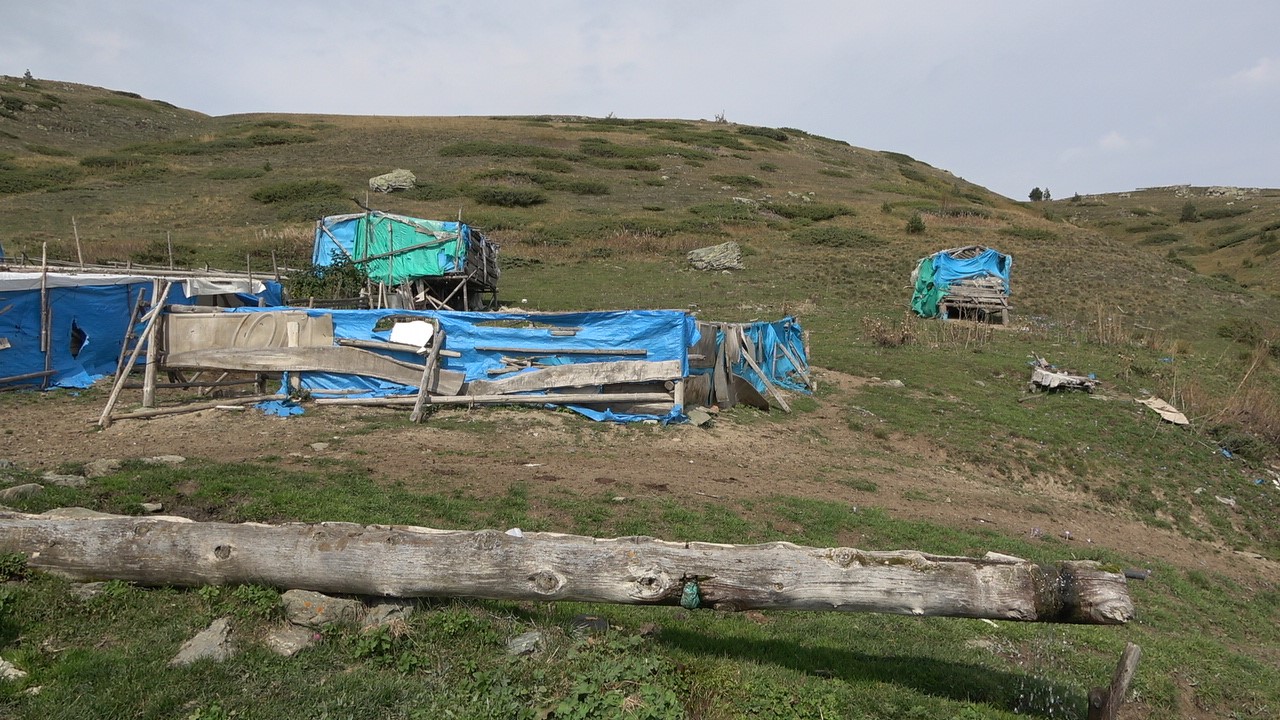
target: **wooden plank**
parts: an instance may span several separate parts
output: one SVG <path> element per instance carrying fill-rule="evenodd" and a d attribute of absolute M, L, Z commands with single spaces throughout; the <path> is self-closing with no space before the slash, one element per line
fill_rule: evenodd
<path fill-rule="evenodd" d="M 672 394 L 659 392 L 643 393 L 547 393 L 524 395 L 501 394 L 497 395 L 432 396 L 432 403 L 440 405 L 491 405 L 514 404 L 554 405 L 559 404 L 580 405 L 644 402 L 661 402 L 671 405 Z M 365 398 L 315 399 L 315 404 L 366 405 L 387 405 L 391 406 L 414 405 L 417 399 L 415 395 Z"/>
<path fill-rule="evenodd" d="M 1090 561 L 1069 561 L 1047 566 L 1007 557 L 972 558 L 936 555 L 907 550 L 891 551 L 806 547 L 784 542 L 744 545 L 665 541 L 648 537 L 601 538 L 538 532 L 508 534 L 497 530 L 449 531 L 419 527 L 342 523 L 238 524 L 189 521 L 183 518 L 109 516 L 79 519 L 1 512 L 0 553 L 23 553 L 30 567 L 80 580 L 118 580 L 153 586 L 189 586 L 245 584 L 386 597 L 473 597 L 500 600 L 567 601 L 676 606 L 733 611 L 760 609 L 888 613 L 915 616 L 947 616 L 1015 621 L 1123 624 L 1135 615 L 1124 575 Z"/>
<path fill-rule="evenodd" d="M 473 395 L 500 394 L 543 390 L 556 388 L 591 386 L 679 379 L 681 375 L 681 363 L 677 360 L 663 361 L 626 361 L 579 363 L 535 369 L 497 380 L 473 380 L 468 384 L 467 393 Z"/>
<path fill-rule="evenodd" d="M 445 331 L 440 327 L 439 322 L 432 320 L 433 331 L 431 348 L 424 365 L 421 379 L 419 385 L 419 390 L 411 417 L 411 421 L 415 423 L 421 422 L 424 407 L 429 397 L 429 388 L 433 385 L 432 380 L 433 370 L 438 368 L 438 362 L 439 354 L 445 342 Z"/>
<path fill-rule="evenodd" d="M 346 338 L 335 338 L 337 345 L 366 349 L 413 353 L 420 355 L 422 349 L 413 345 L 381 341 Z M 439 353 L 441 357 L 459 358 L 462 354 L 456 351 L 441 349 Z"/>
<path fill-rule="evenodd" d="M 256 349 L 233 349 L 219 348 L 166 355 L 165 367 L 277 372 L 288 371 L 317 371 L 368 376 L 417 387 L 423 366 L 397 361 L 360 348 L 332 346 L 327 347 L 270 348 Z"/>
<path fill-rule="evenodd" d="M 312 316 L 301 310 L 287 310 L 246 313 L 207 313 L 167 314 L 162 338 L 165 352 L 171 354 L 203 351 L 224 348 L 258 349 L 290 347 L 290 332 L 295 333 L 293 345 L 307 347 L 325 347 L 334 345 L 333 317 L 327 314 Z"/>
<path fill-rule="evenodd" d="M 644 356 L 648 353 L 647 349 L 639 348 L 575 348 L 553 347 L 515 347 L 493 346 L 476 346 L 475 350 L 481 352 L 504 352 L 526 354 L 549 355 L 597 355 Z"/>
<path fill-rule="evenodd" d="M 113 414 L 111 420 L 148 418 L 158 416 L 202 411 L 226 405 L 242 405 L 274 400 L 283 400 L 288 399 L 289 395 L 281 394 L 264 394 L 234 398 L 222 398 L 212 401 L 174 406 L 154 407 L 129 412 Z"/>

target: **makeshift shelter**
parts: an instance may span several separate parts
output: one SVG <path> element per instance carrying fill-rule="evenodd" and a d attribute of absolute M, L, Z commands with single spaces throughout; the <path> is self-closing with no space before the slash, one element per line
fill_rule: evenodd
<path fill-rule="evenodd" d="M 147 276 L 98 273 L 22 272 L 0 271 L 0 387 L 23 386 L 86 388 L 99 378 L 115 372 L 139 304 L 151 304 L 156 278 Z M 164 302 L 179 305 L 282 304 L 282 291 L 278 282 L 220 277 L 176 278 Z"/>
<path fill-rule="evenodd" d="M 619 422 L 684 420 L 686 403 L 730 406 L 739 399 L 768 409 L 767 393 L 786 409 L 780 388 L 808 391 L 811 387 L 802 332 L 793 317 L 769 324 L 699 324 L 688 312 L 670 310 L 553 313 L 319 309 L 315 308 L 169 308 L 157 317 L 158 361 L 148 374 L 217 371 L 280 378 L 280 393 L 245 401 L 273 400 L 267 410 L 287 415 L 303 411 L 295 404 L 277 402 L 300 396 L 320 404 L 413 405 L 415 421 L 431 405 L 533 404 L 565 406 L 593 419 Z M 181 412 L 180 408 L 150 408 L 115 415 L 110 400 L 103 420 Z M 734 391 L 716 392 L 732 381 Z"/>
<path fill-rule="evenodd" d="M 484 310 L 496 306 L 499 272 L 497 261 L 498 247 L 477 230 L 459 222 L 434 221 L 377 211 L 331 216 L 317 221 L 312 262 L 319 267 L 328 267 L 336 263 L 348 262 L 363 270 L 369 279 L 367 308 Z"/>
<path fill-rule="evenodd" d="M 913 289 L 912 308 L 921 318 L 941 317 L 945 319 L 967 319 L 1003 324 L 1008 323 L 1010 285 L 1009 278 L 1012 258 L 993 249 L 980 246 L 967 246 L 940 251 L 920 260 L 912 274 Z"/>
<path fill-rule="evenodd" d="M 770 395 L 785 409 L 789 409 L 781 389 L 808 393 L 813 390 L 813 382 L 809 373 L 807 343 L 799 322 L 792 316 L 773 322 L 737 323 L 698 322 L 699 340 L 691 350 L 691 372 L 686 390 L 686 398 L 692 404 L 728 408 L 740 402 L 768 410 Z"/>

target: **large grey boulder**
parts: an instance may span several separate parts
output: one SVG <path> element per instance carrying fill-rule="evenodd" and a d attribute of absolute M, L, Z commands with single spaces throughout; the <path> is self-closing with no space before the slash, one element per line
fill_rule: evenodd
<path fill-rule="evenodd" d="M 416 184 L 416 177 L 412 172 L 406 169 L 397 169 L 388 173 L 374 177 L 369 180 L 369 186 L 372 191 L 386 193 L 399 189 L 413 189 Z"/>

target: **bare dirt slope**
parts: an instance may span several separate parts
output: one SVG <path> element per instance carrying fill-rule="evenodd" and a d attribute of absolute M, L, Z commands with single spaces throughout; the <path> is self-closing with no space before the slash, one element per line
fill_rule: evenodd
<path fill-rule="evenodd" d="M 828 389 L 812 412 L 756 418 L 745 408 L 705 426 L 620 426 L 599 424 L 567 412 L 484 408 L 443 410 L 436 421 L 415 427 L 402 422 L 409 410 L 338 406 L 310 407 L 303 415 L 283 418 L 250 411 L 214 410 L 115 423 L 103 432 L 93 426 L 102 404 L 57 393 L 4 402 L 4 456 L 32 470 L 44 471 L 101 458 L 134 458 L 170 454 L 225 463 L 274 457 L 287 466 L 302 467 L 325 460 L 348 459 L 385 482 L 462 490 L 475 495 L 502 494 L 514 483 L 543 484 L 582 494 L 658 495 L 693 504 L 784 496 L 815 498 L 884 509 L 891 517 L 927 521 L 957 528 L 987 527 L 1009 535 L 1054 536 L 1081 555 L 1093 546 L 1112 548 L 1129 556 L 1246 577 L 1280 579 L 1280 565 L 1147 526 L 1123 512 L 1102 506 L 1098 499 L 1072 492 L 1047 477 L 1018 488 L 977 468 L 954 463 L 922 440 L 892 436 L 880 439 L 850 429 L 842 413 L 866 379 L 820 370 L 817 379 Z M 857 536 L 840 540 L 858 546 Z"/>

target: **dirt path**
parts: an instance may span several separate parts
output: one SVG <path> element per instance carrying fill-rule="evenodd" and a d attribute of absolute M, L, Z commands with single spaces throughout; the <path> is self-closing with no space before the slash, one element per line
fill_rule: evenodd
<path fill-rule="evenodd" d="M 278 456 L 282 462 L 304 464 L 315 457 L 354 460 L 384 480 L 455 487 L 477 495 L 504 493 L 512 482 L 554 483 L 560 490 L 595 495 L 605 486 L 663 495 L 700 504 L 710 499 L 739 500 L 782 495 L 848 502 L 852 506 L 881 507 L 892 517 L 933 522 L 957 528 L 991 528 L 1011 535 L 1056 536 L 1081 553 L 1096 545 L 1138 557 L 1238 576 L 1280 581 L 1280 565 L 1144 525 L 1126 513 L 1110 509 L 1045 477 L 1018 488 L 977 468 L 957 464 L 918 439 L 878 438 L 850 429 L 843 410 L 866 379 L 819 370 L 819 382 L 833 389 L 814 411 L 779 417 L 757 416 L 747 409 L 707 426 L 620 426 L 594 423 L 570 413 L 511 409 L 443 410 L 449 422 L 412 426 L 401 422 L 408 410 L 335 406 L 311 408 L 303 415 L 286 418 L 266 416 L 259 412 L 217 410 L 116 423 L 102 432 L 94 427 L 101 403 L 62 394 L 1 397 L 4 457 L 32 470 L 56 470 L 60 465 L 102 458 L 130 458 L 169 454 L 228 463 Z"/>

